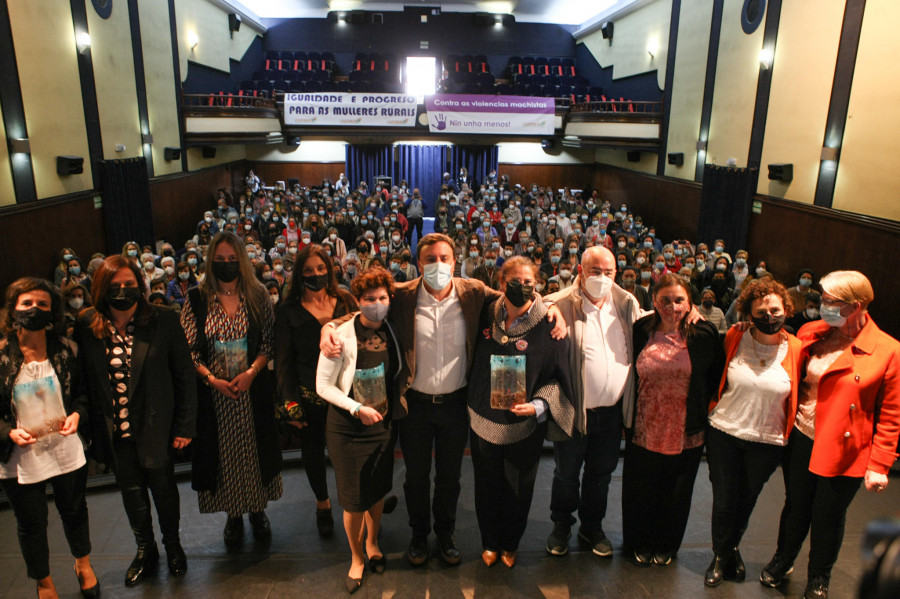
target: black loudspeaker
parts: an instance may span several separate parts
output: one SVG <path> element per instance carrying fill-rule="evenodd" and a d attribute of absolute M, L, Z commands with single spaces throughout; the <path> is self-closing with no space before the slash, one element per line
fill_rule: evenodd
<path fill-rule="evenodd" d="M 771 180 L 776 180 L 784 182 L 788 182 L 792 181 L 793 175 L 793 164 L 789 163 L 782 164 L 768 164 L 768 178 Z"/>
<path fill-rule="evenodd" d="M 610 41 L 611 43 L 613 36 L 614 26 L 613 22 L 607 21 L 602 24 L 601 27 L 602 38 Z"/>
<path fill-rule="evenodd" d="M 57 156 L 57 175 L 64 176 L 83 173 L 83 157 L 75 156 Z"/>
<path fill-rule="evenodd" d="M 555 140 L 551 139 L 541 139 L 541 146 L 544 151 L 549 151 L 555 149 L 556 145 Z"/>
<path fill-rule="evenodd" d="M 684 163 L 684 153 L 668 153 L 667 156 L 668 164 L 679 166 L 682 166 Z"/>
<path fill-rule="evenodd" d="M 164 147 L 164 159 L 167 161 L 173 161 L 180 160 L 181 154 L 181 149 L 177 147 Z"/>
<path fill-rule="evenodd" d="M 351 11 L 349 21 L 352 24 L 356 25 L 365 24 L 366 20 L 366 16 L 365 11 L 359 10 Z"/>
<path fill-rule="evenodd" d="M 639 162 L 640 160 L 640 155 L 641 155 L 640 151 L 630 151 L 628 152 L 627 153 L 627 160 L 630 162 Z"/>
<path fill-rule="evenodd" d="M 216 154 L 216 147 L 212 146 L 202 146 L 202 157 L 208 159 L 215 158 Z"/>
<path fill-rule="evenodd" d="M 496 18 L 491 13 L 483 12 L 476 12 L 474 15 L 474 22 L 475 26 L 492 26 L 496 23 Z"/>
<path fill-rule="evenodd" d="M 384 22 L 384 14 L 382 13 L 376 13 L 372 14 L 372 23 L 378 25 L 382 25 Z"/>
<path fill-rule="evenodd" d="M 242 18 L 239 14 L 235 13 L 228 14 L 229 20 L 229 29 L 231 32 L 235 32 L 239 31 L 242 22 Z"/>

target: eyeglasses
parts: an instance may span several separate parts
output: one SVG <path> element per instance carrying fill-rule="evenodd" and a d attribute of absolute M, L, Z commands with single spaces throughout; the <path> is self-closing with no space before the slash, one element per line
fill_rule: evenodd
<path fill-rule="evenodd" d="M 836 299 L 828 299 L 822 296 L 821 305 L 831 307 L 848 305 L 848 303 L 842 300 Z"/>

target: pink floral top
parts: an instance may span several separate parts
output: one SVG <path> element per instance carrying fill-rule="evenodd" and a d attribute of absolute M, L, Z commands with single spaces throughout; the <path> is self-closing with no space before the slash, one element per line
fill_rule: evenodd
<path fill-rule="evenodd" d="M 701 446 L 704 441 L 704 433 L 700 432 L 689 436 L 685 435 L 685 424 L 689 386 L 692 367 L 686 343 L 678 330 L 668 333 L 654 332 L 638 357 L 636 365 L 639 378 L 638 394 L 633 443 L 650 451 L 668 455 L 678 455 L 684 450 Z"/>

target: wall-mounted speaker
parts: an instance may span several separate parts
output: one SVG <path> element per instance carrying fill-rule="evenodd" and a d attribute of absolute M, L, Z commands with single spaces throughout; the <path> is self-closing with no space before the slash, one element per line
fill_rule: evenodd
<path fill-rule="evenodd" d="M 372 16 L 372 23 L 378 25 L 382 25 L 384 22 L 384 14 L 382 13 L 373 13 Z"/>
<path fill-rule="evenodd" d="M 609 40 L 610 45 L 613 37 L 614 26 L 613 22 L 607 21 L 602 24 L 601 27 L 602 38 Z"/>
<path fill-rule="evenodd" d="M 474 15 L 474 22 L 475 26 L 492 26 L 496 23 L 496 18 L 491 13 L 483 12 L 475 12 Z"/>
<path fill-rule="evenodd" d="M 235 13 L 231 13 L 228 15 L 229 21 L 229 31 L 234 32 L 239 31 L 242 22 L 242 18 L 239 14 Z"/>
<path fill-rule="evenodd" d="M 202 146 L 202 157 L 206 159 L 210 159 L 215 158 L 216 154 L 216 147 L 212 146 Z"/>
<path fill-rule="evenodd" d="M 667 158 L 668 164 L 679 166 L 682 166 L 684 163 L 684 153 L 668 153 Z"/>
<path fill-rule="evenodd" d="M 365 11 L 359 10 L 353 10 L 350 14 L 349 21 L 351 24 L 358 25 L 365 24 L 366 20 L 366 16 Z"/>
<path fill-rule="evenodd" d="M 164 147 L 164 159 L 167 161 L 173 161 L 180 160 L 181 154 L 181 149 L 177 147 Z"/>
<path fill-rule="evenodd" d="M 75 156 L 57 156 L 57 175 L 64 176 L 83 173 L 83 157 Z"/>
<path fill-rule="evenodd" d="M 630 162 L 638 162 L 640 161 L 641 153 L 640 151 L 631 151 L 627 152 L 627 160 Z"/>
<path fill-rule="evenodd" d="M 771 180 L 776 180 L 784 182 L 788 182 L 792 181 L 793 175 L 793 163 L 784 163 L 780 164 L 768 164 L 768 178 Z"/>

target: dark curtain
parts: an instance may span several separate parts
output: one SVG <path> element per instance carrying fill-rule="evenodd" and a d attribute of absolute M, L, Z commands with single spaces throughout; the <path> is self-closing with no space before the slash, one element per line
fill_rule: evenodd
<path fill-rule="evenodd" d="M 731 252 L 747 247 L 749 223 L 752 206 L 752 200 L 758 177 L 758 169 L 726 167 L 706 164 L 704 170 L 701 205 L 698 229 L 698 240 L 707 243 L 711 248 L 715 239 L 725 240 L 727 250 Z"/>
<path fill-rule="evenodd" d="M 139 244 L 154 246 L 155 240 L 146 159 L 144 157 L 119 160 L 107 160 L 99 162 L 104 216 L 107 236 L 107 252 L 111 254 L 119 253 L 126 242 L 133 241 Z"/>
<path fill-rule="evenodd" d="M 472 181 L 471 188 L 477 186 L 480 182 L 485 181 L 490 169 L 498 169 L 498 149 L 496 145 L 487 146 L 479 145 L 454 145 L 451 151 L 451 164 L 450 169 L 451 177 L 456 180 L 462 167 L 466 167 Z"/>
<path fill-rule="evenodd" d="M 434 216 L 434 207 L 440 191 L 442 179 L 442 175 L 446 168 L 448 153 L 448 147 L 444 145 L 427 145 L 423 146 L 402 144 L 398 146 L 399 159 L 397 173 L 397 181 L 405 179 L 411 188 L 419 188 L 425 205 L 426 216 Z"/>
<path fill-rule="evenodd" d="M 346 169 L 345 173 L 352 186 L 356 187 L 361 181 L 366 181 L 370 192 L 374 191 L 376 177 L 381 176 L 392 177 L 396 181 L 394 169 L 393 149 L 392 145 L 355 145 L 347 144 L 346 149 Z"/>

